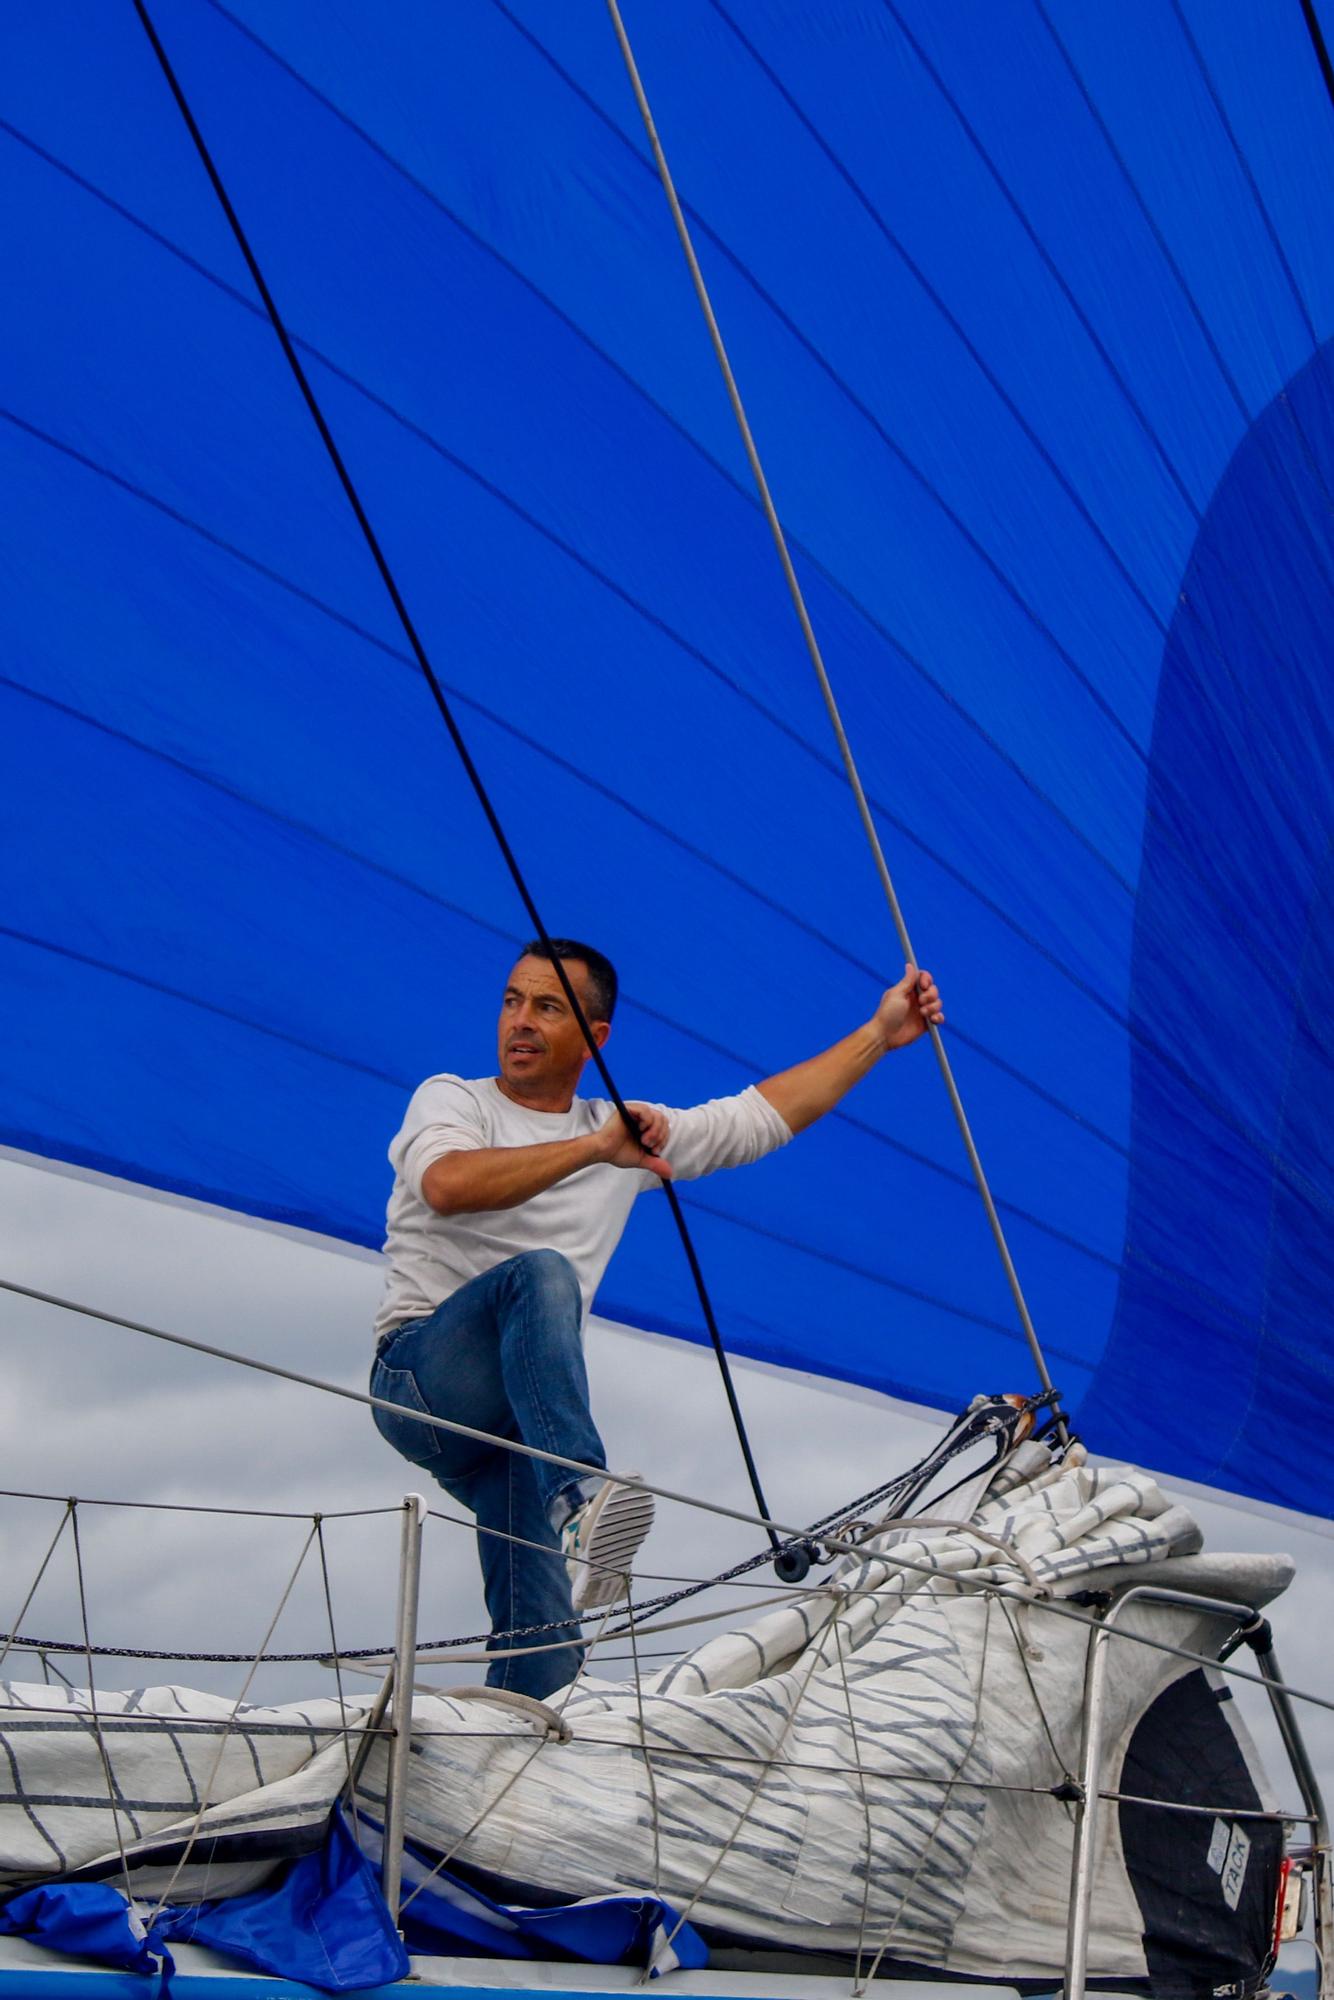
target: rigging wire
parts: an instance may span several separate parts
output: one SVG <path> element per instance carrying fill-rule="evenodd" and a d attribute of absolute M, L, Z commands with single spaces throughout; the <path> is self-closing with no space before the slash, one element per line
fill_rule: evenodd
<path fill-rule="evenodd" d="M 138 1837 L 140 1831 L 123 1791 L 116 1782 L 98 1711 L 87 1603 L 87 1595 L 76 1501 L 71 1500 L 68 1507 L 68 1518 L 71 1534 L 89 1702 L 89 1718 L 107 1791 L 121 1875 L 127 1902 L 132 1901 L 129 1865 L 121 1818 L 123 1809 L 134 1837 Z"/>
<path fill-rule="evenodd" d="M 199 1800 L 180 1854 L 147 1922 L 149 1929 L 170 1901 L 174 1889 L 193 1852 L 211 1803 L 225 1803 L 211 1800 L 213 1787 L 220 1774 L 225 1754 L 234 1737 L 238 1720 L 266 1649 L 289 1601 L 311 1548 L 318 1538 L 319 1524 L 316 1520 L 304 1542 L 259 1646 L 251 1660 L 248 1672 L 221 1731 L 213 1757 L 199 1794 Z M 345 1747 L 349 1728 L 344 1713 L 342 1731 Z"/>
<path fill-rule="evenodd" d="M 0 1666 L 2 1668 L 12 1646 L 25 1643 L 15 1637 L 39 1587 L 61 1538 L 72 1517 L 75 1503 L 71 1498 L 63 1502 L 64 1509 L 55 1532 L 30 1586 L 17 1616 L 0 1652 Z M 46 1668 L 45 1654 L 41 1654 L 44 1673 Z"/>
<path fill-rule="evenodd" d="M 0 1277 L 0 1290 L 50 1305 L 261 1372 L 358 1403 L 403 1414 L 401 1407 L 371 1395 L 188 1337 L 158 1329 Z M 909 1573 L 952 1584 L 955 1588 L 1015 1599 L 1044 1614 L 1080 1624 L 1091 1630 L 1103 1630 L 1100 1621 L 1073 1603 L 1055 1601 L 1049 1596 L 1032 1596 L 1027 1585 L 1022 1593 L 987 1576 L 942 1572 L 938 1566 L 908 1558 L 896 1548 L 891 1551 L 893 1566 Z M 767 1518 L 760 1518 L 720 1503 L 652 1484 L 634 1475 L 611 1474 L 618 1481 L 706 1514 L 802 1540 L 809 1531 Z M 1107 1636 L 1190 1662 L 1270 1691 L 1274 1683 L 1265 1676 L 1236 1666 L 1233 1661 L 1186 1648 L 1124 1626 L 1115 1626 Z M 414 1410 L 410 1413 L 417 1421 L 521 1455 L 563 1465 L 582 1475 L 598 1470 L 538 1449 Z M 1334 1713 L 1334 1700 L 1284 1683 L 1288 1697 Z M 11 1644 L 40 1650 L 83 1652 L 83 1645 L 68 1646 L 52 1641 L 27 1639 L 15 1633 Z M 866 1550 L 839 1537 L 824 1536 L 825 1546 L 835 1554 L 867 1558 Z M 998 1547 L 1012 1561 L 1016 1555 L 1012 1547 L 970 1524 L 966 1532 Z M 135 1657 L 133 1649 L 115 1648 L 116 1657 Z M 524 1631 L 552 1629 L 540 1626 L 515 1631 L 511 1636 L 522 1636 Z M 153 1655 L 149 1657 L 190 1658 L 189 1654 Z M 910 1517 L 899 1526 L 910 1527 L 916 1517 Z M 821 1594 L 815 1589 L 797 1596 Z M 383 1646 L 374 1649 L 377 1654 L 387 1651 Z M 355 1657 L 344 1651 L 343 1660 Z"/>
<path fill-rule="evenodd" d="M 231 1729 L 232 1721 L 213 1716 L 172 1712 L 165 1715 L 140 1709 L 134 1710 L 97 1708 L 98 1690 L 77 1687 L 66 1679 L 64 1684 L 74 1696 L 91 1695 L 88 1706 L 79 1706 L 74 1712 L 104 1724 L 107 1734 L 131 1735 L 162 1726 L 170 1733 L 197 1734 Z M 244 1733 L 258 1736 L 326 1739 L 328 1744 L 336 1744 L 340 1732 L 338 1724 L 313 1725 L 307 1721 L 267 1721 L 252 1714 L 247 1716 L 242 1726 Z M 33 1716 L 70 1717 L 71 1703 L 60 1705 L 13 1700 L 8 1705 L 0 1704 L 0 1730 L 6 1716 L 29 1717 Z M 349 1736 L 391 1736 L 393 1732 L 377 1723 L 348 1723 Z M 13 1685 L 5 1681 L 0 1687 L 13 1693 Z M 95 1655 L 98 1648 L 88 1649 Z"/>
<path fill-rule="evenodd" d="M 899 941 L 908 965 L 918 963 L 873 817 L 745 409 L 617 1 L 606 0 L 615 33 L 719 367 L 809 655 Z M 939 1028 L 928 1023 L 931 1042 L 1015 1306 L 1044 1393 L 1053 1394 L 1053 1385 Z M 1069 1439 L 1066 1421 L 1057 1402 L 1054 1417 L 1063 1443 Z"/>
<path fill-rule="evenodd" d="M 1074 1780 L 1069 1764 L 1058 1745 L 1044 1704 L 1039 1693 L 1030 1662 L 1030 1645 L 1020 1625 L 1020 1614 L 1017 1606 L 1013 1613 L 1007 1601 L 1000 1599 L 1001 1609 L 1015 1645 L 1017 1655 L 1038 1720 L 1060 1774 L 1059 1785 L 1067 1785 Z"/>
<path fill-rule="evenodd" d="M 351 1746 L 341 1658 L 339 1654 L 327 1553 L 321 1515 L 313 1516 L 324 1603 L 329 1633 L 347 1774 L 344 1790 L 349 1812 L 353 1810 L 355 1785 L 354 1772 L 354 1757 Z M 353 1831 L 357 1846 L 361 1849 L 361 1837 L 354 1818 Z"/>
<path fill-rule="evenodd" d="M 561 1466 L 580 1476 L 609 1477 L 622 1484 L 712 1515 L 763 1529 L 772 1548 L 782 1553 L 795 1546 L 806 1546 L 809 1535 L 819 1532 L 827 1550 L 837 1554 L 858 1553 L 854 1542 L 826 1532 L 830 1523 L 846 1520 L 848 1508 L 842 1505 L 810 1528 L 798 1528 L 655 1484 L 630 1473 L 615 1473 L 452 1420 L 399 1405 L 392 1401 L 185 1335 L 162 1329 L 1 1277 L 0 1290 L 73 1313 L 347 1400 L 399 1415 L 410 1414 L 421 1424 L 532 1459 Z M 971 1441 L 966 1424 L 971 1408 L 942 1442 L 913 1467 L 850 1504 L 857 1509 L 916 1480 L 920 1492 L 922 1479 Z M 734 1569 L 651 1600 L 638 1610 L 667 1607 L 756 1567 L 766 1559 L 763 1554 L 740 1562 Z M 1019 1565 L 1033 1584 L 1031 1567 L 1007 1543 L 980 1530 L 969 1530 Z M 563 1623 L 552 1622 L 516 1630 L 512 1637 L 563 1628 Z M 301 1513 L 293 1518 L 315 1521 L 316 1515 Z M 506 1539 L 520 1541 L 497 1530 L 486 1531 Z M 121 1657 L 133 1656 L 124 1649 L 117 1649 Z"/>
<path fill-rule="evenodd" d="M 853 1986 L 855 1991 L 860 1985 L 864 1945 L 869 1913 L 872 1873 L 875 1861 L 874 1823 L 866 1782 L 866 1773 L 839 1622 L 836 1618 L 831 1621 L 836 1642 L 841 1687 L 852 1745 L 852 1754 L 862 1812 L 865 1842 L 864 1859 L 858 1871 L 862 1880 Z"/>
<path fill-rule="evenodd" d="M 799 1540 L 806 1531 L 717 1502 L 706 1501 L 627 1473 L 618 1473 L 448 1419 L 404 1406 L 380 1397 L 251 1356 L 244 1355 L 192 1337 L 159 1328 L 0 1277 L 0 1290 L 130 1331 L 372 1408 L 398 1415 L 411 1415 L 416 1422 L 524 1457 L 560 1466 L 580 1477 L 607 1478 L 664 1499 L 761 1529 L 775 1543 L 782 1534 Z"/>
<path fill-rule="evenodd" d="M 983 1724 L 983 1692 L 988 1660 L 988 1641 L 992 1612 L 998 1599 L 987 1597 L 979 1655 L 977 1692 L 974 1698 L 972 1729 L 940 1796 L 931 1829 L 908 1882 L 900 1896 L 898 1906 L 860 1984 L 854 1986 L 854 2000 L 859 2000 L 873 1981 L 908 1909 L 909 1901 L 938 1842 L 947 1812 L 953 1805 L 955 1787 L 973 1756 Z M 858 1974 L 862 1971 L 859 1952 Z"/>
<path fill-rule="evenodd" d="M 479 1814 L 413 1889 L 400 1906 L 399 1920 L 412 1902 L 448 1864 L 488 1817 L 497 1809 L 505 1797 L 548 1743 L 547 1736 L 539 1737 L 531 1752 L 509 1777 L 493 1798 L 488 1800 Z M 612 1606 L 607 1606 L 600 1627 L 554 1711 L 557 1722 L 561 1721 L 584 1676 L 589 1659 L 601 1638 L 612 1613 Z"/>
<path fill-rule="evenodd" d="M 494 804 L 399 589 L 398 584 L 199 127 L 149 13 L 145 0 L 132 2 L 256 288 L 416 660 L 494 838 L 526 914 L 545 950 L 612 1104 L 632 1138 L 640 1142 L 640 1127 L 621 1095 L 568 974 L 552 947 L 552 941 Z M 662 1185 L 684 1252 L 719 1369 L 751 1489 L 761 1516 L 769 1513 L 712 1302 L 678 1191 L 669 1180 Z M 800 1554 L 793 1552 L 787 1558 L 791 1581 L 799 1580 Z M 772 1551 L 780 1554 L 778 1537 L 769 1529 Z"/>
<path fill-rule="evenodd" d="M 197 1513 L 244 1518 L 310 1520 L 314 1518 L 313 1510 L 270 1509 L 171 1501 L 156 1501 L 79 1495 L 79 1506 L 178 1513 Z M 320 1509 L 320 1517 L 323 1521 L 368 1518 L 390 1514 L 401 1515 L 400 1505 L 338 1510 Z M 0 1489 L 0 1497 L 44 1502 L 66 1505 L 69 1496 L 26 1489 Z M 451 1518 L 440 1513 L 437 1518 Z"/>
<path fill-rule="evenodd" d="M 654 1740 L 648 1751 L 653 1759 L 742 1767 L 759 1766 L 863 1778 L 873 1782 L 934 1791 L 960 1789 L 1038 1798 L 1053 1797 L 1067 1805 L 1064 1787 L 891 1768 L 836 1758 L 788 1757 L 729 1748 L 696 1747 Z M 139 1734 L 156 1727 L 176 1733 L 228 1731 L 232 1723 L 212 1717 L 75 1707 L 66 1704 L 15 1704 L 15 1714 L 67 1719 L 74 1715 L 101 1722 L 106 1734 Z M 1316 1815 L 1301 1809 L 1213 1805 L 1165 1800 L 1103 1787 L 1096 1794 L 1101 1801 L 1129 1803 L 1182 1816 L 1225 1817 L 1258 1823 L 1316 1825 Z M 321 1749 L 337 1741 L 338 1727 L 272 1722 L 248 1716 L 236 1732 L 238 1738 L 283 1735 L 316 1738 Z M 414 1725 L 414 1741 L 479 1741 L 514 1743 L 513 1732 L 504 1728 L 448 1728 Z M 566 1750 L 639 1750 L 638 1742 L 625 1737 L 590 1734 L 583 1726 L 559 1747 Z M 393 1734 L 382 1722 L 348 1723 L 348 1734 L 369 1744 Z M 439 1700 L 454 1699 L 448 1692 L 422 1689 L 422 1693 Z M 87 1693 L 65 1682 L 72 1694 Z"/>
<path fill-rule="evenodd" d="M 760 1766 L 754 1783 L 747 1792 L 735 1823 L 703 1876 L 677 1913 L 675 1923 L 664 1939 L 668 1948 L 685 1925 L 734 1847 L 759 1800 L 761 1791 L 786 1743 L 817 1667 L 828 1665 L 823 1653 L 830 1633 L 826 1626 L 809 1645 L 810 1659 L 799 1687 L 790 1691 L 789 1706 L 772 1749 L 755 1760 Z"/>

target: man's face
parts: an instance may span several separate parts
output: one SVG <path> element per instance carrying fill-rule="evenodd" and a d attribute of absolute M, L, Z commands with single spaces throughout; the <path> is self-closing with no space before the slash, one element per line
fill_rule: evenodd
<path fill-rule="evenodd" d="M 501 1077 L 521 1096 L 537 1095 L 576 1084 L 589 1051 L 554 966 L 546 960 L 526 955 L 515 966 L 505 988 L 498 1025 L 498 1060 Z M 587 966 L 579 959 L 562 962 L 599 1045 L 605 1040 L 609 1024 L 594 1019 Z"/>

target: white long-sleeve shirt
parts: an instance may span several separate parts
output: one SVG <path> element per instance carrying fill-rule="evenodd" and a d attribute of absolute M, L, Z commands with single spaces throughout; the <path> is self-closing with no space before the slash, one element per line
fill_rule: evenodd
<path fill-rule="evenodd" d="M 375 1323 L 376 1337 L 405 1321 L 426 1316 L 462 1285 L 515 1255 L 542 1247 L 557 1250 L 570 1260 L 579 1281 L 585 1317 L 638 1193 L 659 1183 L 651 1172 L 600 1163 L 584 1168 L 520 1204 L 507 1209 L 440 1215 L 423 1199 L 422 1177 L 432 1163 L 450 1152 L 533 1145 L 582 1136 L 600 1128 L 614 1109 L 608 1100 L 576 1098 L 567 1112 L 551 1113 L 528 1109 L 505 1097 L 494 1078 L 467 1079 L 443 1073 L 426 1080 L 415 1093 L 388 1153 L 396 1178 L 388 1206 L 385 1248 L 389 1266 L 385 1295 Z M 682 1110 L 664 1107 L 670 1130 L 664 1151 L 677 1179 L 692 1179 L 754 1161 L 791 1139 L 791 1130 L 778 1112 L 753 1085 L 739 1094 Z"/>

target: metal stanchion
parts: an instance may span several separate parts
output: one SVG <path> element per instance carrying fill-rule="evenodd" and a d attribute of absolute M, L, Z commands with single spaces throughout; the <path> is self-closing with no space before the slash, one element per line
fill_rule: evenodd
<path fill-rule="evenodd" d="M 1064 2000 L 1083 2000 L 1088 1947 L 1098 1775 L 1101 1761 L 1103 1629 L 1090 1632 L 1086 1658 L 1078 1796 L 1076 1803 L 1065 1970 Z"/>
<path fill-rule="evenodd" d="M 408 1494 L 403 1502 L 392 1701 L 392 1736 L 390 1744 L 382 1864 L 382 1888 L 387 1906 L 397 1922 L 401 1896 L 402 1862 L 408 1767 L 411 1739 L 422 1531 L 428 1508 L 424 1495 Z"/>
<path fill-rule="evenodd" d="M 1252 1607 L 1159 1587 L 1140 1585 L 1125 1591 L 1107 1612 L 1090 1639 L 1085 1682 L 1083 1735 L 1076 1814 L 1063 2000 L 1085 2000 L 1085 1996 L 1101 1768 L 1107 1645 L 1125 1608 L 1139 1602 L 1167 1604 L 1225 1618 L 1246 1632 L 1263 1623 Z"/>
<path fill-rule="evenodd" d="M 1306 1808 L 1314 1821 L 1311 1854 L 1314 1935 L 1317 1955 L 1319 2000 L 1334 2000 L 1334 1885 L 1331 1880 L 1331 1845 L 1329 1824 L 1320 1787 L 1310 1760 L 1276 1656 L 1269 1620 L 1261 1619 L 1242 1636 L 1255 1655 L 1257 1667 L 1265 1679 L 1272 1711 Z"/>

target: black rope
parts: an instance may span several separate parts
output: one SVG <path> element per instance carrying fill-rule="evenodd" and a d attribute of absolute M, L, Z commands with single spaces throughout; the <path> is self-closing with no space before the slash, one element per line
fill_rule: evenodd
<path fill-rule="evenodd" d="M 14 1634 L 0 1634 L 0 1643 L 15 1649 L 132 1659 L 221 1664 L 248 1663 L 257 1657 L 252 1653 L 220 1653 L 106 1645 L 85 1646 L 82 1641 L 66 1642 Z M 626 1607 L 623 1615 L 634 1619 L 666 1608 L 741 1577 L 788 1550 L 802 1547 L 807 1537 L 775 1538 L 773 1546 L 745 1559 L 720 1574 Z M 567 1631 L 572 1619 L 564 1619 L 458 1637 L 418 1641 L 415 1650 L 422 1653 L 491 1645 Z M 318 1664 L 332 1659 L 328 1647 L 314 1652 L 265 1653 L 259 1657 L 264 1664 Z M 344 1661 L 387 1658 L 394 1650 L 391 1644 L 339 1649 L 338 1658 Z M 607 1616 L 605 1607 L 573 1615 L 573 1623 L 589 1622 Z M 847 1511 L 843 1509 L 807 1530 L 807 1535 L 817 1532 Z M 885 1491 L 903 1484 L 900 1478 Z"/>
<path fill-rule="evenodd" d="M 834 1528 L 837 1537 L 860 1525 L 859 1516 L 891 1499 L 897 1500 L 901 1515 L 938 1471 L 987 1434 L 997 1436 L 996 1460 L 1009 1450 L 1013 1432 L 997 1425 L 993 1401 L 980 1410 L 964 1412 L 950 1432 L 914 1465 L 813 1522 L 802 1534 L 777 1541 L 777 1553 L 798 1548 Z M 74 1653 L 117 1658 L 220 1664 L 250 1663 L 257 1655 L 83 1644 L 0 1633 L 0 1644 L 40 1653 Z M 723 1572 L 627 1606 L 619 1615 L 632 1622 L 739 1579 L 769 1561 L 775 1550 L 771 1548 L 743 1559 Z M 466 1636 L 417 1641 L 417 1653 L 444 1651 L 531 1638 L 568 1630 L 569 1618 Z M 257 1657 L 266 1664 L 318 1664 L 332 1658 L 328 1648 L 312 1652 L 265 1653 Z M 340 1660 L 381 1659 L 393 1652 L 391 1644 L 338 1649 Z M 1049 1398 L 1035 1395 L 1013 1412 L 1014 1420 L 1045 1405 Z M 606 1616 L 604 1608 L 573 1615 L 576 1623 Z M 627 1635 L 629 1622 L 608 1633 L 609 1639 Z M 519 1540 L 495 1528 L 483 1531 L 504 1540 Z M 867 1526 L 882 1529 L 891 1523 L 887 1516 Z M 903 1517 L 903 1526 L 911 1527 L 911 1517 Z"/>
<path fill-rule="evenodd" d="M 87 1648 L 82 1641 L 67 1642 L 0 1632 L 0 1642 L 13 1649 L 133 1659 L 222 1664 L 248 1663 L 257 1657 L 265 1664 L 318 1664 L 334 1658 L 328 1647 L 315 1651 L 271 1653 L 221 1653 L 98 1644 Z M 635 1604 L 626 1604 L 624 1616 L 635 1618 L 676 1605 L 689 1598 L 732 1581 L 768 1562 L 774 1554 L 802 1546 L 805 1536 L 776 1541 L 775 1548 L 765 1549 L 718 1575 Z M 554 1632 L 566 1632 L 572 1619 L 566 1619 L 437 1640 L 418 1640 L 417 1653 L 444 1651 L 535 1637 Z M 338 1660 L 385 1659 L 394 1651 L 392 1644 L 338 1649 Z M 587 1622 L 607 1616 L 604 1607 L 573 1616 L 573 1622 Z"/>
<path fill-rule="evenodd" d="M 1313 0 L 1301 0 L 1302 11 L 1331 102 L 1334 103 L 1334 69 L 1316 11 Z"/>
<path fill-rule="evenodd" d="M 564 966 L 552 948 L 553 944 L 496 810 L 406 606 L 388 562 L 251 247 L 143 0 L 132 0 L 137 13 L 265 307 L 269 319 L 369 549 L 410 646 L 484 814 L 531 925 L 549 957 L 609 1097 L 631 1136 L 640 1141 L 640 1128 L 620 1094 Z M 719 1368 L 758 1512 L 769 1514 L 735 1389 L 721 1334 L 678 1193 L 670 1182 L 662 1183 L 686 1257 Z M 780 1537 L 768 1528 L 771 1549 L 777 1554 Z"/>

